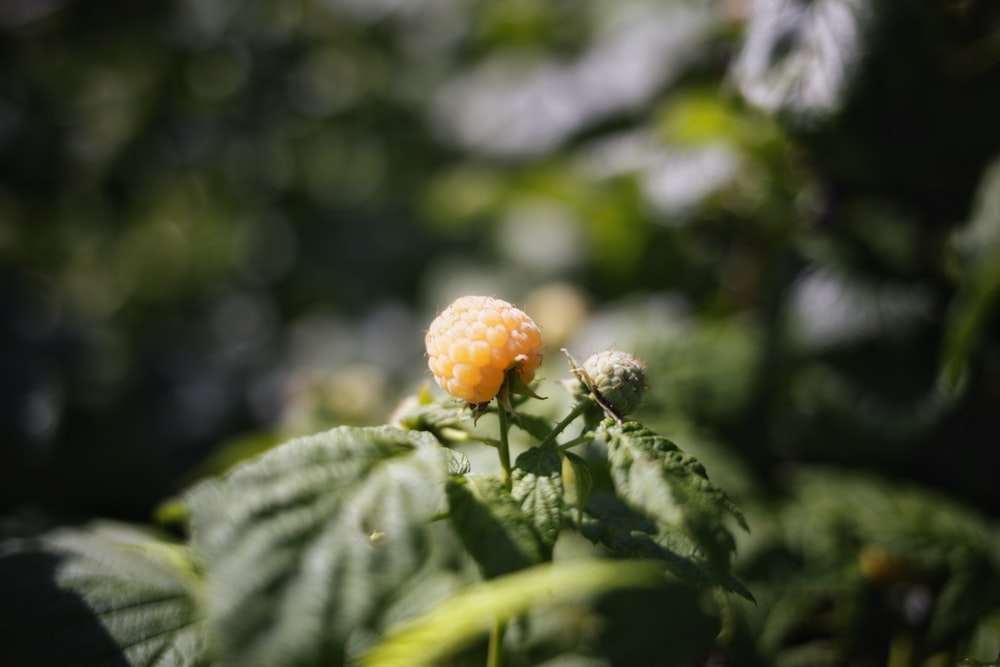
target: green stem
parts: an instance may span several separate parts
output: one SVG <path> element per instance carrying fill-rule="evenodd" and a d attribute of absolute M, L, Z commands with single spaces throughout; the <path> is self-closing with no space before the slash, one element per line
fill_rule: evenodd
<path fill-rule="evenodd" d="M 500 480 L 509 491 L 512 487 L 510 454 L 509 447 L 508 434 L 509 426 L 507 413 L 504 405 L 505 399 L 506 386 L 505 385 L 497 399 L 498 407 L 498 414 L 500 437 L 498 445 L 498 451 L 501 468 Z"/>
<path fill-rule="evenodd" d="M 502 644 L 506 629 L 506 622 L 498 618 L 495 621 L 490 633 L 487 663 L 487 667 L 502 667 L 503 663 Z"/>
<path fill-rule="evenodd" d="M 560 422 L 556 425 L 543 441 L 539 443 L 539 447 L 551 445 L 567 426 L 578 417 L 589 407 L 593 404 L 589 399 L 584 399 L 577 403 L 568 415 Z"/>
<path fill-rule="evenodd" d="M 593 433 L 588 432 L 558 446 L 559 451 L 563 452 L 569 449 L 585 442 L 591 441 L 594 437 Z"/>

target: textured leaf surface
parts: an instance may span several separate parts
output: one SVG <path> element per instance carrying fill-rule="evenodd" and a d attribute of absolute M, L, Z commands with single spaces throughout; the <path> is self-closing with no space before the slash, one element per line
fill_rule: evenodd
<path fill-rule="evenodd" d="M 417 395 L 402 403 L 390 420 L 392 424 L 408 430 L 426 431 L 439 434 L 445 429 L 459 426 L 468 419 L 470 412 L 466 404 L 451 400 L 445 402 L 435 401 L 429 390 L 425 386 Z"/>
<path fill-rule="evenodd" d="M 565 561 L 541 565 L 470 587 L 443 602 L 425 615 L 401 627 L 367 655 L 363 662 L 366 667 L 415 667 L 438 664 L 440 660 L 483 633 L 496 618 L 506 619 L 525 612 L 540 603 L 552 603 L 584 597 L 613 589 L 655 585 L 661 578 L 656 569 L 645 563 L 616 563 L 604 561 Z"/>
<path fill-rule="evenodd" d="M 530 448 L 517 457 L 512 474 L 513 485 L 512 496 L 520 505 L 523 512 L 531 518 L 546 558 L 550 557 L 561 527 L 563 502 L 562 461 L 560 454 L 554 446 Z"/>
<path fill-rule="evenodd" d="M 546 552 L 539 538 L 532 517 L 523 511 L 520 504 L 495 476 L 472 474 L 465 477 L 451 480 L 447 486 L 451 520 L 464 546 L 479 565 L 485 578 L 491 578 L 525 568 L 545 560 Z"/>
<path fill-rule="evenodd" d="M 595 492 L 588 504 L 581 530 L 587 538 L 608 548 L 616 557 L 649 559 L 661 561 L 670 573 L 682 580 L 696 584 L 716 584 L 751 601 L 755 598 L 744 585 L 732 576 L 713 573 L 707 568 L 703 553 L 687 534 L 679 528 L 654 521 L 609 494 Z"/>
<path fill-rule="evenodd" d="M 871 3 L 865 0 L 760 0 L 754 4 L 743 47 L 734 67 L 735 78 L 744 96 L 752 103 L 765 110 L 809 121 L 826 117 L 839 111 L 863 59 L 865 42 L 873 14 Z"/>
<path fill-rule="evenodd" d="M 736 547 L 732 535 L 724 524 L 725 517 L 730 514 L 746 530 L 746 524 L 743 516 L 722 490 L 709 481 L 703 466 L 693 457 L 683 452 L 671 441 L 654 433 L 637 422 L 628 422 L 620 426 L 610 421 L 604 421 L 598 431 L 607 442 L 610 467 L 617 493 L 628 505 L 664 529 L 663 534 L 679 531 L 697 546 L 704 558 L 706 567 L 718 576 L 728 572 L 730 555 Z"/>
<path fill-rule="evenodd" d="M 104 522 L 77 528 L 61 528 L 38 538 L 7 541 L 0 549 L 0 598 L 5 609 L 0 629 L 4 665 L 140 666 L 184 667 L 209 664 L 204 627 L 196 602 L 198 582 L 185 548 L 161 540 L 151 534 L 123 524 Z"/>
<path fill-rule="evenodd" d="M 448 453 L 430 434 L 404 431 L 392 427 L 342 428 L 294 440 L 239 468 L 225 478 L 203 483 L 184 498 L 191 509 L 192 546 L 205 563 L 209 617 L 226 664 L 255 665 L 337 664 L 343 660 L 343 648 L 353 634 L 363 630 L 389 598 L 419 570 L 424 556 L 424 524 L 446 507 L 442 490 L 449 466 Z"/>

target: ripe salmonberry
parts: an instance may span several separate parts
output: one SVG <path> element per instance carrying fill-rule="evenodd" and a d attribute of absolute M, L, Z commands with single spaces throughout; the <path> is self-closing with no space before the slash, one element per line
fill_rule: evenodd
<path fill-rule="evenodd" d="M 582 369 L 590 384 L 589 388 L 604 405 L 612 410 L 616 416 L 623 417 L 634 411 L 638 406 L 646 387 L 646 368 L 644 363 L 630 353 L 616 350 L 607 350 L 590 356 L 585 362 Z"/>
<path fill-rule="evenodd" d="M 489 401 L 499 393 L 507 371 L 513 368 L 524 383 L 530 382 L 542 360 L 540 331 L 529 316 L 506 301 L 486 296 L 465 296 L 457 299 L 434 319 L 425 337 L 429 366 L 438 384 L 451 395 L 472 403 L 483 403 Z"/>

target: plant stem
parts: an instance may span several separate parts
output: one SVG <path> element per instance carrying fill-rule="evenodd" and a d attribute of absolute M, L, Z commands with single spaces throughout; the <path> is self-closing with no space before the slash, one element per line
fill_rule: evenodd
<path fill-rule="evenodd" d="M 512 487 L 511 472 L 511 467 L 508 434 L 509 427 L 508 418 L 505 406 L 507 389 L 505 385 L 497 399 L 498 407 L 498 414 L 500 437 L 498 445 L 498 451 L 501 467 L 500 480 L 509 491 Z"/>
<path fill-rule="evenodd" d="M 539 443 L 539 447 L 547 446 L 552 444 L 560 433 L 573 421 L 592 405 L 591 400 L 584 399 L 577 403 L 566 417 L 554 427 L 544 440 Z"/>
<path fill-rule="evenodd" d="M 490 635 L 487 662 L 487 667 L 502 667 L 503 663 L 502 644 L 506 629 L 506 622 L 498 617 L 494 622 Z"/>
<path fill-rule="evenodd" d="M 594 434 L 589 432 L 588 432 L 558 446 L 559 451 L 563 452 L 571 448 L 594 439 Z"/>

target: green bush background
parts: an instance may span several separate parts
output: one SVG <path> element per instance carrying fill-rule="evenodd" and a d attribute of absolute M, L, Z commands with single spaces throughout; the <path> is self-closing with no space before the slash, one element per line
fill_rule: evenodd
<path fill-rule="evenodd" d="M 207 470 L 286 438 L 339 424 L 382 423 L 399 399 L 426 383 L 421 330 L 458 294 L 489 293 L 521 304 L 542 325 L 548 346 L 544 377 L 565 376 L 564 344 L 580 359 L 612 343 L 648 361 L 651 391 L 640 417 L 703 459 L 715 480 L 745 507 L 753 532 L 738 561 L 760 603 L 738 627 L 733 664 L 884 664 L 910 636 L 913 661 L 996 657 L 996 545 L 1000 332 L 995 306 L 1000 278 L 1000 8 L 988 0 L 839 0 L 699 1 L 375 0 L 81 2 L 20 0 L 0 9 L 0 498 L 10 533 L 34 522 L 100 516 L 146 521 L 158 503 Z"/>

